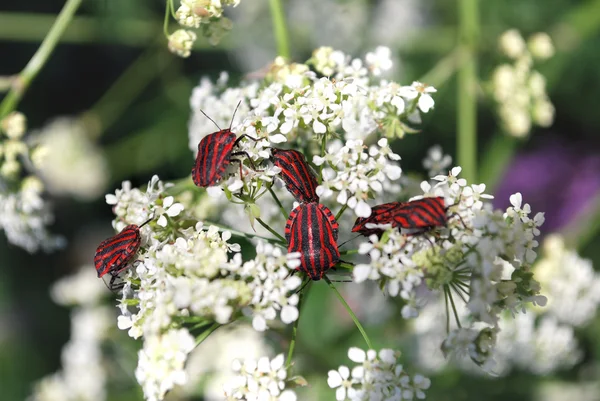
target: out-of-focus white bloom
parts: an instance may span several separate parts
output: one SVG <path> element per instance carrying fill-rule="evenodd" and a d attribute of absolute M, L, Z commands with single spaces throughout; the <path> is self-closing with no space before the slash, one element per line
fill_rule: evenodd
<path fill-rule="evenodd" d="M 423 166 L 428 172 L 429 177 L 433 177 L 442 174 L 446 174 L 448 168 L 452 162 L 452 156 L 443 153 L 441 146 L 435 145 L 428 150 L 427 157 L 423 161 Z"/>
<path fill-rule="evenodd" d="M 552 124 L 554 116 L 554 108 L 547 95 L 545 85 L 545 79 L 540 73 L 533 69 L 533 57 L 543 59 L 551 56 L 553 52 L 549 38 L 546 34 L 537 34 L 529 40 L 529 49 L 517 30 L 510 30 L 500 37 L 501 48 L 510 57 L 514 59 L 514 64 L 500 64 L 493 72 L 490 84 L 491 93 L 498 105 L 497 113 L 507 134 L 517 137 L 526 137 L 531 130 L 532 123 L 546 128 Z M 534 54 L 532 44 L 537 44 L 539 55 Z"/>
<path fill-rule="evenodd" d="M 382 73 L 391 69 L 393 64 L 391 58 L 391 51 L 389 47 L 382 46 L 378 46 L 374 52 L 370 52 L 366 54 L 365 59 L 367 67 L 374 76 L 378 76 L 382 74 Z"/>
<path fill-rule="evenodd" d="M 7 137 L 11 139 L 16 140 L 20 139 L 24 134 L 26 130 L 26 119 L 24 114 L 15 111 L 10 113 L 0 121 L 0 127 Z"/>
<path fill-rule="evenodd" d="M 358 348 L 350 348 L 348 352 L 349 359 L 358 364 L 350 370 L 347 366 L 342 366 L 337 370 L 331 370 L 328 374 L 328 385 L 332 388 L 336 388 L 336 400 L 340 401 L 347 400 L 372 400 L 393 399 L 402 400 L 425 399 L 425 391 L 432 385 L 429 379 L 419 374 L 412 377 L 405 372 L 403 367 L 397 360 L 401 353 L 388 349 L 381 349 L 378 354 L 375 350 L 364 351 Z"/>
<path fill-rule="evenodd" d="M 65 241 L 62 237 L 54 236 L 47 232 L 46 226 L 53 221 L 53 216 L 41 197 L 43 186 L 38 177 L 30 176 L 22 181 L 20 191 L 7 193 L 0 191 L 0 227 L 4 230 L 9 242 L 22 248 L 32 253 L 41 248 L 47 252 L 64 246 Z M 0 178 L 0 188 L 3 184 Z"/>
<path fill-rule="evenodd" d="M 548 298 L 548 304 L 544 312 L 552 315 L 560 322 L 576 327 L 586 326 L 594 317 L 600 304 L 600 275 L 594 271 L 591 260 L 583 259 L 574 251 L 566 248 L 563 239 L 557 235 L 550 235 L 545 238 L 543 245 L 545 257 L 535 266 L 535 274 Z"/>
<path fill-rule="evenodd" d="M 554 380 L 550 381 L 542 380 L 539 384 L 535 386 L 535 394 L 532 399 L 535 401 L 563 401 L 567 400 L 590 401 L 596 401 L 600 392 L 600 382 L 593 380 L 579 380 L 575 382 L 563 380 Z"/>
<path fill-rule="evenodd" d="M 271 360 L 267 357 L 262 357 L 258 360 L 250 359 L 242 360 L 235 360 L 232 364 L 232 368 L 236 375 L 233 379 L 224 385 L 224 390 L 227 400 L 244 400 L 253 401 L 266 400 L 295 401 L 297 398 L 293 390 L 286 389 L 286 382 L 287 374 L 284 364 L 284 355 L 280 354 Z"/>
<path fill-rule="evenodd" d="M 555 51 L 552 41 L 549 35 L 545 32 L 541 32 L 533 35 L 528 38 L 528 47 L 533 57 L 543 60 L 550 58 L 554 55 Z"/>
<path fill-rule="evenodd" d="M 63 278 L 56 282 L 51 288 L 51 295 L 53 300 L 58 304 L 66 306 L 73 305 L 81 305 L 94 304 L 98 303 L 107 293 L 106 288 L 98 278 L 94 266 L 90 265 L 83 265 L 75 274 Z"/>
<path fill-rule="evenodd" d="M 106 364 L 102 354 L 102 344 L 110 328 L 114 313 L 112 309 L 104 306 L 98 306 L 99 296 L 89 296 L 82 294 L 65 294 L 57 295 L 59 289 L 70 284 L 74 285 L 83 284 L 81 291 L 89 290 L 97 295 L 97 290 L 92 288 L 91 281 L 83 274 L 94 270 L 88 265 L 75 275 L 63 279 L 55 284 L 52 290 L 52 296 L 62 304 L 81 305 L 71 313 L 71 337 L 69 341 L 63 348 L 61 356 L 62 369 L 55 373 L 40 380 L 35 386 L 33 393 L 27 400 L 32 401 L 104 401 L 106 397 L 106 389 L 107 373 L 105 368 Z M 95 283 L 103 287 L 95 277 Z"/>
<path fill-rule="evenodd" d="M 337 51 L 330 47 L 320 47 L 313 51 L 311 61 L 315 68 L 315 70 L 328 77 L 333 75 L 338 72 L 343 70 L 343 68 L 347 63 L 346 56 L 342 51 Z"/>
<path fill-rule="evenodd" d="M 189 380 L 186 387 L 190 392 L 194 392 L 201 381 L 205 383 L 203 396 L 208 400 L 215 401 L 223 399 L 223 385 L 234 378 L 235 374 L 231 370 L 231 362 L 235 359 L 257 359 L 269 351 L 263 335 L 246 324 L 231 324 L 217 330 L 197 347 L 190 355 L 186 364 L 186 369 Z"/>
<path fill-rule="evenodd" d="M 168 45 L 169 50 L 173 53 L 181 57 L 186 58 L 190 56 L 192 47 L 197 38 L 196 33 L 190 30 L 183 29 L 179 29 L 174 32 L 169 36 Z"/>
<path fill-rule="evenodd" d="M 340 205 L 345 205 L 354 210 L 356 215 L 360 217 L 368 217 L 371 213 L 371 209 L 366 201 L 375 196 L 372 194 L 382 192 L 385 183 L 399 180 L 402 169 L 392 161 L 400 160 L 399 156 L 391 151 L 386 138 L 381 138 L 376 146 L 371 146 L 368 151 L 361 140 L 349 140 L 341 149 L 334 147 L 330 148 L 325 157 L 314 156 L 313 161 L 318 167 L 326 162 L 331 167 L 323 173 L 323 182 L 317 187 L 316 194 L 326 199 L 337 192 L 336 200 Z"/>
<path fill-rule="evenodd" d="M 44 155 L 37 164 L 39 173 L 46 183 L 49 191 L 54 194 L 61 195 L 70 195 L 83 200 L 91 200 L 97 198 L 105 189 L 108 179 L 108 167 L 103 155 L 98 147 L 89 139 L 87 131 L 82 121 L 71 118 L 64 117 L 55 119 L 33 134 L 44 149 Z"/>
<path fill-rule="evenodd" d="M 535 315 L 529 313 L 525 314 L 518 314 L 513 318 L 509 316 L 503 319 L 500 324 L 501 330 L 498 335 L 498 343 L 496 349 L 495 358 L 498 363 L 496 370 L 498 374 L 507 374 L 513 366 L 540 375 L 546 375 L 558 369 L 570 368 L 578 362 L 582 356 L 572 327 L 558 323 L 556 319 L 550 315 L 545 315 L 536 322 Z"/>
<path fill-rule="evenodd" d="M 187 375 L 184 367 L 188 354 L 195 348 L 195 340 L 186 329 L 182 329 L 170 330 L 164 333 L 145 337 L 144 346 L 139 352 L 139 359 L 135 374 L 136 378 L 142 387 L 145 399 L 151 401 L 157 401 L 163 399 L 167 391 L 171 390 L 176 385 L 184 385 L 187 381 Z"/>
<path fill-rule="evenodd" d="M 523 55 L 527 49 L 525 41 L 517 29 L 511 29 L 501 34 L 499 41 L 500 48 L 503 53 L 510 58 L 516 59 Z"/>

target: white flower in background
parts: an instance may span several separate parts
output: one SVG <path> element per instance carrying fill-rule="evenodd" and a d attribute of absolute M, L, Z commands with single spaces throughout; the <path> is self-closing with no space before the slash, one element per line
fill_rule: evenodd
<path fill-rule="evenodd" d="M 342 52 L 329 47 L 319 47 L 313 51 L 311 61 L 314 66 L 315 70 L 328 77 L 332 76 L 337 73 L 343 70 L 348 62 L 346 55 Z"/>
<path fill-rule="evenodd" d="M 370 52 L 366 54 L 365 59 L 367 66 L 369 70 L 374 76 L 378 76 L 387 71 L 391 69 L 393 64 L 391 57 L 391 52 L 390 48 L 383 46 L 378 46 L 374 52 Z"/>
<path fill-rule="evenodd" d="M 186 58 L 190 56 L 192 47 L 197 38 L 196 33 L 190 30 L 183 29 L 179 29 L 174 32 L 169 36 L 168 45 L 169 50 L 174 54 L 183 58 Z"/>
<path fill-rule="evenodd" d="M 554 55 L 555 51 L 554 46 L 550 37 L 547 33 L 543 32 L 534 34 L 528 38 L 528 47 L 533 57 L 543 60 L 550 58 Z"/>
<path fill-rule="evenodd" d="M 337 370 L 331 370 L 328 374 L 328 385 L 332 388 L 336 388 L 336 400 L 340 401 L 347 400 L 364 400 L 395 399 L 402 400 L 425 399 L 425 391 L 432 385 L 429 379 L 419 374 L 412 377 L 405 372 L 402 365 L 398 363 L 399 352 L 389 349 L 382 349 L 378 352 L 374 350 L 364 351 L 358 348 L 350 348 L 348 352 L 348 358 L 357 364 L 351 371 L 346 366 L 342 366 Z"/>
<path fill-rule="evenodd" d="M 231 371 L 231 364 L 234 359 L 257 359 L 261 356 L 268 354 L 269 348 L 263 335 L 246 324 L 230 324 L 214 332 L 191 353 L 186 364 L 186 369 L 189 380 L 185 387 L 187 392 L 194 395 L 200 382 L 205 382 L 203 396 L 210 401 L 223 401 L 223 385 L 229 381 L 234 379 L 235 373 Z"/>
<path fill-rule="evenodd" d="M 591 260 L 581 258 L 575 251 L 567 249 L 562 238 L 558 235 L 548 235 L 543 242 L 544 256 L 535 267 L 535 274 L 548 298 L 548 304 L 544 312 L 553 316 L 560 322 L 576 327 L 582 327 L 590 323 L 595 316 L 600 302 L 600 276 L 593 268 Z"/>
<path fill-rule="evenodd" d="M 48 252 L 63 247 L 65 243 L 64 238 L 51 235 L 45 227 L 53 221 L 53 216 L 41 196 L 43 185 L 37 177 L 29 176 L 22 181 L 19 192 L 2 192 L 3 180 L 0 178 L 0 226 L 4 231 L 9 242 L 22 248 L 31 253 L 36 252 L 41 248 Z"/>
<path fill-rule="evenodd" d="M 371 146 L 368 151 L 361 140 L 350 140 L 340 149 L 332 146 L 324 157 L 314 156 L 313 163 L 319 166 L 327 163 L 331 168 L 324 171 L 322 184 L 317 187 L 317 195 L 327 199 L 337 192 L 336 200 L 340 205 L 345 205 L 354 210 L 356 215 L 360 217 L 368 217 L 371 213 L 371 209 L 366 200 L 373 198 L 373 193 L 381 193 L 385 183 L 399 180 L 402 169 L 392 161 L 400 160 L 399 156 L 391 151 L 386 138 L 378 140 L 377 146 Z"/>
<path fill-rule="evenodd" d="M 73 305 L 87 305 L 96 304 L 106 296 L 107 292 L 106 288 L 98 278 L 94 265 L 84 265 L 74 274 L 63 278 L 56 282 L 51 288 L 51 297 L 57 304 L 66 306 Z"/>
<path fill-rule="evenodd" d="M 62 368 L 57 372 L 41 379 L 35 386 L 29 401 L 102 401 L 106 400 L 107 362 L 103 357 L 102 346 L 114 319 L 114 309 L 98 305 L 102 298 L 97 289 L 101 288 L 106 292 L 105 288 L 95 275 L 91 266 L 84 266 L 74 275 L 66 277 L 55 283 L 51 290 L 52 298 L 63 305 L 71 305 L 78 306 L 71 312 L 71 336 L 68 343 L 64 346 L 61 355 Z M 81 284 L 83 288 L 67 288 Z M 94 284 L 87 273 L 92 273 Z M 86 290 L 90 291 L 89 295 L 81 292 Z"/>
<path fill-rule="evenodd" d="M 527 49 L 525 41 L 517 29 L 510 29 L 502 34 L 499 39 L 499 43 L 500 49 L 505 55 L 512 59 L 516 59 L 523 55 Z"/>
<path fill-rule="evenodd" d="M 489 87 L 492 96 L 497 103 L 497 113 L 507 134 L 517 137 L 526 137 L 531 130 L 533 124 L 545 127 L 552 125 L 554 117 L 554 107 L 550 101 L 546 91 L 545 78 L 537 71 L 533 69 L 533 58 L 544 59 L 553 56 L 552 44 L 547 34 L 541 33 L 531 36 L 527 46 L 518 31 L 513 29 L 506 32 L 500 37 L 500 46 L 506 55 L 514 60 L 513 64 L 501 64 L 494 70 Z"/>
<path fill-rule="evenodd" d="M 262 357 L 258 360 L 252 359 L 238 360 L 234 360 L 232 364 L 232 368 L 236 375 L 233 379 L 224 385 L 224 390 L 227 400 L 246 400 L 250 401 L 263 400 L 296 401 L 297 397 L 293 390 L 286 389 L 286 382 L 287 374 L 284 364 L 284 355 L 280 354 L 271 360 L 267 357 Z"/>
<path fill-rule="evenodd" d="M 64 117 L 55 119 L 33 134 L 44 149 L 44 154 L 36 165 L 40 175 L 47 185 L 47 190 L 56 195 L 69 195 L 82 200 L 91 200 L 97 198 L 105 189 L 108 179 L 108 165 L 99 147 L 88 138 L 88 131 L 82 120 Z"/>
<path fill-rule="evenodd" d="M 10 113 L 0 121 L 0 128 L 8 138 L 15 140 L 20 139 L 25 133 L 27 126 L 27 122 L 24 114 L 15 111 Z"/>
<path fill-rule="evenodd" d="M 184 385 L 187 381 L 187 375 L 184 368 L 188 354 L 195 348 L 195 340 L 185 328 L 170 330 L 162 334 L 153 335 L 145 338 L 143 349 L 139 350 L 139 360 L 135 375 L 143 390 L 145 399 L 149 401 L 155 401 L 162 400 L 167 392 L 177 385 Z"/>
<path fill-rule="evenodd" d="M 444 154 L 442 149 L 440 145 L 435 145 L 429 149 L 426 157 L 423 161 L 423 166 L 428 172 L 429 177 L 433 177 L 442 174 L 447 174 L 447 168 L 451 165 L 452 161 L 452 157 L 448 154 Z"/>

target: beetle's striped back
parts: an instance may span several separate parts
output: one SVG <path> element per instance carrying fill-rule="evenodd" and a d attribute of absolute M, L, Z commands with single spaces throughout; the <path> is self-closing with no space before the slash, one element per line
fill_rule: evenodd
<path fill-rule="evenodd" d="M 403 203 L 401 207 L 394 209 L 393 218 L 395 222 L 395 226 L 408 229 L 419 228 L 429 228 L 439 226 L 445 226 L 447 222 L 446 210 L 443 197 L 427 197 L 405 203 Z"/>
<path fill-rule="evenodd" d="M 292 194 L 298 202 L 305 203 L 314 202 L 318 202 L 319 198 L 316 194 L 317 180 L 315 175 L 306 161 L 303 154 L 295 150 L 285 150 L 272 148 L 272 159 L 274 164 L 281 169 L 281 176 L 287 188 Z"/>
<path fill-rule="evenodd" d="M 237 136 L 228 129 L 224 129 L 208 135 L 201 140 L 198 146 L 198 151 L 194 167 L 192 171 L 192 179 L 196 186 L 202 187 L 206 187 L 214 185 L 222 178 L 225 171 L 230 162 L 231 153 Z"/>
<path fill-rule="evenodd" d="M 390 224 L 394 225 L 394 219 L 393 219 L 395 210 L 403 204 L 399 202 L 391 202 L 372 207 L 371 216 L 364 218 L 357 218 L 351 232 L 358 232 L 366 236 L 373 234 L 381 234 L 383 230 L 376 228 L 367 228 L 365 224 Z"/>
<path fill-rule="evenodd" d="M 99 278 L 108 273 L 116 273 L 124 269 L 129 261 L 133 258 L 139 248 L 141 239 L 139 228 L 135 223 L 127 226 L 118 234 L 103 241 L 98 247 L 95 254 L 94 261 L 95 267 Z"/>
<path fill-rule="evenodd" d="M 330 210 L 321 204 L 315 203 L 306 203 L 298 206 L 290 214 L 286 224 L 285 235 L 288 242 L 288 252 L 301 252 L 299 269 L 305 272 L 313 280 L 320 280 L 326 272 L 339 261 L 340 256 L 337 244 L 337 238 L 339 226 Z"/>

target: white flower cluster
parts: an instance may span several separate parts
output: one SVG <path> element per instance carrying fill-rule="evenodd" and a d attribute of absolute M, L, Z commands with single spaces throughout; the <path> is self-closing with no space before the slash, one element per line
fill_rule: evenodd
<path fill-rule="evenodd" d="M 62 279 L 51 288 L 52 297 L 56 302 L 62 305 L 76 306 L 71 315 L 71 337 L 68 343 L 63 348 L 61 358 L 62 370 L 40 380 L 36 385 L 28 401 L 104 401 L 106 397 L 106 391 L 105 387 L 108 374 L 105 367 L 106 362 L 102 354 L 102 344 L 108 333 L 114 314 L 110 308 L 99 305 L 102 296 L 106 293 L 103 284 L 98 280 L 92 266 L 84 266 L 73 276 Z"/>
<path fill-rule="evenodd" d="M 284 355 L 280 354 L 271 360 L 267 357 L 263 357 L 257 360 L 252 359 L 240 360 L 235 360 L 232 364 L 232 368 L 236 375 L 233 379 L 224 385 L 225 400 L 231 401 L 235 400 L 258 401 L 295 401 L 297 397 L 294 391 L 286 388 L 286 382 L 287 374 L 284 364 Z"/>
<path fill-rule="evenodd" d="M 136 376 L 143 388 L 147 399 L 161 399 L 170 388 L 187 380 L 182 367 L 187 355 L 194 346 L 193 338 L 181 325 L 188 322 L 205 326 L 213 323 L 226 324 L 244 314 L 250 316 L 255 330 L 264 331 L 278 316 L 283 323 L 289 324 L 298 318 L 298 295 L 293 292 L 301 285 L 301 278 L 289 274 L 290 270 L 299 266 L 299 254 L 285 254 L 281 248 L 258 242 L 256 258 L 243 261 L 239 245 L 230 243 L 231 233 L 227 231 L 220 233 L 216 226 L 205 227 L 201 221 L 192 226 L 194 220 L 185 214 L 184 207 L 165 192 L 169 188 L 154 175 L 145 192 L 135 188 L 127 181 L 114 194 L 106 195 L 107 203 L 111 204 L 116 215 L 114 226 L 118 231 L 128 224 L 140 224 L 150 218 L 154 220 L 142 228 L 142 244 L 134 267 L 123 276 L 124 285 L 118 320 L 119 329 L 128 329 L 130 337 L 144 337 L 144 348 L 141 352 Z M 179 343 L 182 348 L 172 349 Z"/>
<path fill-rule="evenodd" d="M 403 366 L 398 363 L 399 353 L 389 349 L 381 349 L 378 354 L 375 350 L 364 351 L 358 348 L 350 348 L 348 352 L 349 359 L 358 364 L 351 370 L 345 366 L 341 366 L 336 370 L 328 371 L 328 385 L 332 388 L 336 388 L 336 400 L 341 401 L 347 400 L 354 401 L 379 400 L 402 400 L 425 399 L 425 391 L 429 388 L 431 383 L 429 379 L 419 374 L 412 377 L 405 372 Z"/>
<path fill-rule="evenodd" d="M 158 335 L 149 336 L 145 339 L 143 348 L 139 352 L 138 366 L 135 372 L 136 378 L 141 385 L 146 399 L 150 401 L 162 400 L 167 392 L 176 385 L 182 385 L 186 383 L 187 377 L 184 367 L 188 354 L 195 348 L 195 339 L 185 328 L 172 329 Z"/>
<path fill-rule="evenodd" d="M 433 177 L 439 175 L 446 175 L 448 171 L 448 167 L 450 167 L 452 163 L 452 159 L 450 155 L 444 154 L 442 149 L 440 145 L 435 145 L 428 150 L 427 157 L 423 161 L 423 166 L 427 171 L 429 177 Z"/>
<path fill-rule="evenodd" d="M 554 108 L 546 92 L 546 80 L 540 73 L 532 68 L 534 58 L 543 60 L 553 56 L 552 42 L 547 34 L 541 33 L 532 36 L 527 45 L 518 31 L 513 29 L 506 32 L 500 37 L 500 46 L 504 54 L 514 60 L 514 64 L 502 64 L 494 70 L 491 81 L 491 91 L 494 99 L 498 105 L 498 113 L 507 134 L 517 137 L 523 137 L 529 134 L 533 123 L 546 128 L 552 124 L 554 117 Z"/>
<path fill-rule="evenodd" d="M 345 205 L 354 210 L 356 215 L 360 217 L 368 217 L 371 213 L 371 209 L 366 200 L 374 198 L 374 193 L 379 193 L 383 191 L 384 185 L 399 179 L 402 171 L 400 167 L 392 162 L 401 158 L 390 149 L 387 138 L 381 138 L 375 146 L 371 146 L 367 152 L 362 140 L 349 140 L 341 149 L 333 145 L 324 157 L 314 156 L 313 161 L 316 165 L 320 166 L 326 163 L 331 168 L 324 171 L 322 183 L 317 187 L 317 194 L 325 198 L 331 197 L 334 191 L 338 193 L 336 199 L 339 204 Z"/>
<path fill-rule="evenodd" d="M 181 0 L 180 6 L 175 13 L 175 17 L 180 25 L 190 28 L 202 28 L 203 34 L 208 40 L 210 44 L 217 45 L 225 34 L 232 28 L 232 24 L 230 20 L 223 16 L 224 6 L 230 6 L 235 7 L 240 4 L 240 0 Z M 196 33 L 189 29 L 178 29 L 168 37 L 169 41 L 168 46 L 170 51 L 179 56 L 186 58 L 191 54 L 191 49 L 197 37 Z M 166 7 L 170 7 L 168 2 Z"/>
<path fill-rule="evenodd" d="M 4 230 L 9 242 L 26 250 L 31 253 L 35 252 L 41 248 L 48 251 L 62 247 L 65 239 L 50 234 L 45 227 L 53 221 L 53 216 L 42 196 L 44 186 L 41 180 L 34 175 L 29 175 L 22 179 L 23 170 L 30 170 L 33 166 L 37 167 L 41 147 L 32 147 L 22 139 L 26 129 L 26 121 L 23 114 L 16 112 L 10 114 L 0 121 L 0 229 Z"/>
<path fill-rule="evenodd" d="M 50 193 L 58 195 L 70 195 L 83 200 L 93 200 L 104 192 L 108 179 L 108 168 L 107 163 L 98 146 L 90 140 L 88 129 L 81 120 L 68 117 L 63 117 L 52 120 L 40 130 L 32 133 L 36 141 L 41 144 L 43 151 L 37 163 L 39 173 L 45 182 Z"/>
<path fill-rule="evenodd" d="M 416 305 L 421 304 L 415 288 L 424 280 L 430 290 L 442 290 L 447 302 L 451 302 L 455 317 L 462 327 L 451 331 L 443 344 L 444 353 L 466 353 L 477 363 L 489 370 L 493 365 L 491 358 L 502 311 L 509 310 L 514 313 L 521 311 L 527 303 L 545 304 L 545 297 L 539 296 L 540 286 L 532 277 L 531 266 L 536 256 L 538 228 L 543 222 L 543 213 L 538 213 L 532 220 L 529 216 L 531 211 L 529 205 L 523 205 L 520 193 L 511 196 L 512 206 L 504 213 L 492 210 L 491 205 L 483 201 L 492 197 L 485 194 L 485 185 L 467 185 L 466 180 L 458 178 L 460 167 L 454 167 L 449 174 L 434 177 L 435 186 L 426 181 L 421 184 L 425 196 L 441 196 L 446 200 L 448 221 L 447 227 L 441 227 L 430 234 L 403 235 L 396 229 L 387 229 L 381 237 L 373 236 L 359 247 L 360 253 L 369 255 L 370 263 L 358 264 L 354 272 L 354 280 L 361 281 L 368 279 L 379 281 L 393 295 L 399 295 L 407 301 L 402 313 L 404 317 L 417 317 Z M 454 302 L 453 292 L 462 302 Z"/>

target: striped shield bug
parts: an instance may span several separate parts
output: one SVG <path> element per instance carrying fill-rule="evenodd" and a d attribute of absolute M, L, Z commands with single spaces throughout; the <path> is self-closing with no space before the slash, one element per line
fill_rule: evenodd
<path fill-rule="evenodd" d="M 374 233 L 381 234 L 382 230 L 375 228 L 367 228 L 367 223 L 376 224 L 390 224 L 394 227 L 409 229 L 421 229 L 424 231 L 440 226 L 446 226 L 448 219 L 447 213 L 448 207 L 445 207 L 444 197 L 427 197 L 407 202 L 393 202 L 380 205 L 373 207 L 371 216 L 364 218 L 358 218 L 352 230 L 354 232 L 358 232 L 366 236 L 370 235 Z"/>
<path fill-rule="evenodd" d="M 245 155 L 253 167 L 255 166 L 246 151 L 233 152 L 233 150 L 243 138 L 247 138 L 255 141 L 259 140 L 244 134 L 236 139 L 236 134 L 231 131 L 233 120 L 241 102 L 240 100 L 235 110 L 232 117 L 229 128 L 221 129 L 216 122 L 200 109 L 202 113 L 219 128 L 219 131 L 210 134 L 204 137 L 198 145 L 198 151 L 192 173 L 192 178 L 195 185 L 199 187 L 206 187 L 215 185 L 218 181 L 222 179 L 228 166 L 232 162 L 236 162 L 240 163 L 240 175 L 241 173 L 241 160 L 232 158 L 232 156 L 236 156 Z"/>
<path fill-rule="evenodd" d="M 340 256 L 337 243 L 338 231 L 339 226 L 330 210 L 322 204 L 314 203 L 303 203 L 296 207 L 290 214 L 285 227 L 285 236 L 288 243 L 288 252 L 297 252 L 301 253 L 299 270 L 303 271 L 314 281 L 320 280 L 328 270 L 338 263 Z"/>
<path fill-rule="evenodd" d="M 129 262 L 133 259 L 139 248 L 141 241 L 140 228 L 152 220 L 151 218 L 139 226 L 135 224 L 131 224 L 127 226 L 119 233 L 101 242 L 96 251 L 94 259 L 95 266 L 99 279 L 108 273 L 112 277 L 108 286 L 111 290 L 119 289 L 114 284 L 120 273 L 129 267 Z"/>
<path fill-rule="evenodd" d="M 402 203 L 398 202 L 391 202 L 371 207 L 371 216 L 364 218 L 357 218 L 351 232 L 357 232 L 365 236 L 369 236 L 373 234 L 380 235 L 383 231 L 383 229 L 375 227 L 367 227 L 368 224 L 374 224 L 378 225 L 391 224 L 394 226 L 393 219 L 393 215 L 396 210 L 402 206 Z"/>
<path fill-rule="evenodd" d="M 319 198 L 316 194 L 317 180 L 315 174 L 306 161 L 304 155 L 298 151 L 294 150 L 287 150 L 271 148 L 271 159 L 275 165 L 281 169 L 281 176 L 287 189 L 295 197 L 298 202 L 303 203 L 319 202 Z"/>

